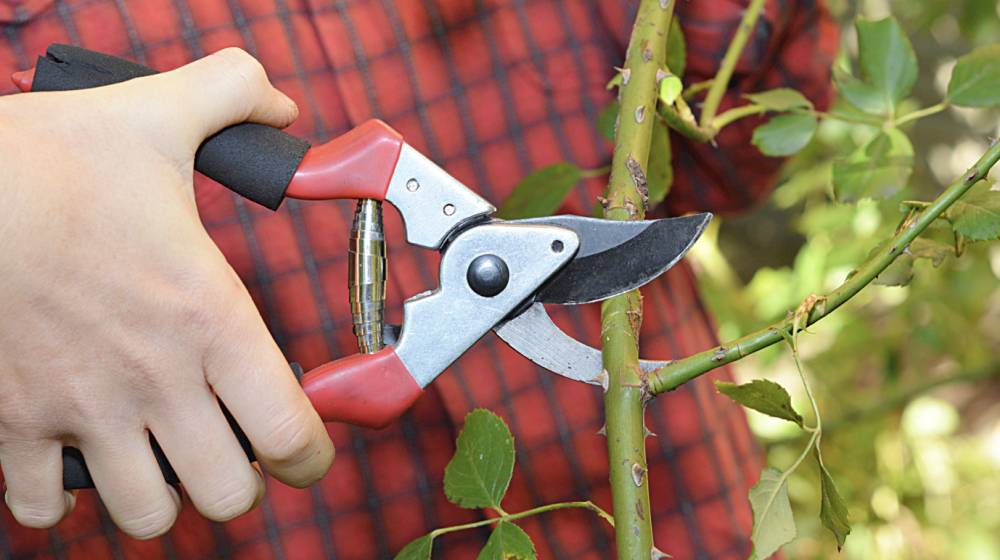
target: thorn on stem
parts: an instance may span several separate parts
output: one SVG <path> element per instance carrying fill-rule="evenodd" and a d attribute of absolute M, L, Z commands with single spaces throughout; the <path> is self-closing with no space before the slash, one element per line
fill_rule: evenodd
<path fill-rule="evenodd" d="M 654 546 L 651 550 L 651 560 L 661 560 L 664 558 L 671 558 L 673 557 L 660 551 Z"/>
<path fill-rule="evenodd" d="M 642 467 L 637 463 L 633 463 L 631 469 L 632 477 L 634 482 L 637 487 L 641 487 L 643 480 L 643 475 L 646 471 L 646 469 Z"/>
<path fill-rule="evenodd" d="M 635 119 L 637 123 L 641 124 L 644 120 L 645 106 L 638 106 L 635 111 Z"/>

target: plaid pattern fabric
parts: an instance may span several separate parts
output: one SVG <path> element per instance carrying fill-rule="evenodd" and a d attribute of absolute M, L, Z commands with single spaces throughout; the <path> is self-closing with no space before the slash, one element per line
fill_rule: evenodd
<path fill-rule="evenodd" d="M 493 202 L 500 203 L 522 176 L 546 164 L 567 160 L 589 169 L 608 164 L 612 147 L 595 129 L 596 116 L 613 95 L 603 87 L 622 60 L 638 2 L 628 0 L 95 0 L 0 0 L 0 77 L 29 67 L 51 42 L 70 43 L 168 70 L 227 46 L 241 46 L 262 61 L 275 85 L 298 102 L 302 114 L 288 132 L 318 143 L 328 140 L 369 118 L 378 116 L 400 131 L 411 144 Z M 513 512 L 556 501 L 592 500 L 610 511 L 606 441 L 595 433 L 603 423 L 601 391 L 545 372 L 489 335 L 430 386 L 412 410 L 384 431 L 327 425 L 338 452 L 331 474 L 313 488 L 295 491 L 269 478 L 263 506 L 225 525 L 210 523 L 187 504 L 168 535 L 145 543 L 119 534 L 93 491 L 80 492 L 75 514 L 52 530 L 27 530 L 17 525 L 6 508 L 0 508 L 0 556 L 4 559 L 309 559 L 389 559 L 408 542 L 434 528 L 484 519 L 485 512 L 459 509 L 445 501 L 441 480 L 465 414 L 483 406 L 505 417 L 515 436 L 517 462 L 504 509 Z M 247 285 L 285 355 L 308 368 L 357 351 L 347 302 L 346 247 L 354 203 L 287 201 L 277 214 L 258 208 L 199 176 L 195 190 L 205 226 Z M 762 463 L 739 407 L 716 395 L 708 375 L 652 402 L 646 420 L 658 437 L 647 439 L 654 528 L 658 547 L 678 558 L 735 559 L 748 556 L 751 515 L 745 493 L 756 481 Z M 739 90 L 796 86 L 822 108 L 828 101 L 829 70 L 838 36 L 823 5 L 812 0 L 771 1 L 740 64 L 726 107 L 737 103 Z M 746 140 L 756 122 L 748 120 L 726 130 L 715 149 L 674 139 L 677 185 L 664 212 L 735 211 L 764 197 L 780 162 L 762 157 Z M 700 302 L 691 270 L 683 262 L 645 289 L 646 314 L 641 334 L 644 358 L 682 357 L 715 344 L 710 317 Z M 563 510 L 518 522 L 534 539 L 541 559 L 611 558 L 615 538 L 605 523 L 587 511 Z M 712 76 L 747 0 L 685 0 L 676 7 L 688 38 L 689 81 Z M 398 213 L 385 207 L 388 246 L 387 320 L 400 323 L 402 300 L 434 285 L 438 255 L 406 246 Z M 552 309 L 553 320 L 574 337 L 596 346 L 599 340 L 599 307 L 593 305 Z M 490 533 L 484 529 L 449 534 L 436 539 L 435 558 L 474 558 Z M 559 211 L 588 215 L 607 177 L 583 180 Z M 2 78 L 0 94 L 15 89 Z"/>

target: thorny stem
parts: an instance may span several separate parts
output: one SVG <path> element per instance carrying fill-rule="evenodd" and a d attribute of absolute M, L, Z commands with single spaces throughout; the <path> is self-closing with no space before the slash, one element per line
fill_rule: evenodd
<path fill-rule="evenodd" d="M 605 397 L 606 436 L 609 453 L 609 465 L 618 560 L 650 560 L 653 545 L 645 447 L 644 410 L 649 398 L 645 377 L 638 365 L 638 333 L 642 315 L 641 297 L 637 289 L 602 302 L 602 350 L 604 371 L 608 376 Z M 632 32 L 623 72 L 628 78 L 619 85 L 619 115 L 612 166 L 604 217 L 615 220 L 640 220 L 644 217 L 648 193 L 645 179 L 658 98 L 657 70 L 664 69 L 667 37 L 676 0 L 642 0 Z"/>
<path fill-rule="evenodd" d="M 700 125 L 704 129 L 715 118 L 717 111 L 727 89 L 737 63 L 762 11 L 765 0 L 752 0 L 747 8 L 727 51 L 707 95 L 702 109 Z"/>
<path fill-rule="evenodd" d="M 911 242 L 977 182 L 985 177 L 1000 158 L 1000 142 L 988 150 L 970 170 L 957 179 L 931 204 L 907 221 L 882 249 L 841 286 L 826 296 L 826 306 L 812 311 L 805 326 L 813 324 L 845 303 L 871 282 L 895 260 L 908 246 Z M 762 330 L 715 348 L 669 363 L 649 375 L 650 390 L 654 395 L 675 389 L 684 383 L 725 364 L 733 362 L 783 340 L 781 332 L 790 333 L 795 319 L 792 315 Z"/>
<path fill-rule="evenodd" d="M 549 511 L 567 508 L 586 508 L 596 513 L 602 517 L 613 527 L 615 526 L 613 517 L 594 503 L 587 501 L 585 502 L 572 502 L 551 504 L 513 514 L 506 514 L 497 518 L 488 519 L 472 523 L 461 525 L 436 529 L 429 534 L 433 538 L 451 532 L 484 526 L 503 521 L 511 521 Z"/>

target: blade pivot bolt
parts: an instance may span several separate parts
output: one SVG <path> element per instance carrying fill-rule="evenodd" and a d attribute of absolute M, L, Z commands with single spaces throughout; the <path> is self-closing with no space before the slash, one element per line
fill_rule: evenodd
<path fill-rule="evenodd" d="M 551 248 L 554 253 L 560 253 L 564 250 L 564 245 L 562 241 L 560 240 L 556 240 L 551 243 Z"/>
<path fill-rule="evenodd" d="M 509 279 L 509 270 L 507 264 L 500 258 L 491 254 L 477 256 L 471 263 L 467 272 L 467 281 L 471 289 L 477 294 L 483 297 L 493 297 L 501 293 L 507 286 Z"/>

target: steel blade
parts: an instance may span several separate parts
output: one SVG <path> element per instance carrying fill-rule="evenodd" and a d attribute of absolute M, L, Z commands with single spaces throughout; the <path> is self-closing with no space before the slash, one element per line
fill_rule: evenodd
<path fill-rule="evenodd" d="M 578 341 L 565 333 L 554 324 L 541 303 L 535 303 L 516 317 L 495 326 L 493 330 L 498 336 L 519 353 L 540 366 L 559 375 L 578 381 L 593 384 L 600 384 L 597 379 L 603 370 L 602 357 L 601 352 Z M 640 360 L 640 367 L 644 372 L 649 373 L 663 366 L 667 362 L 659 362 Z"/>
<path fill-rule="evenodd" d="M 712 218 L 710 213 L 685 217 L 636 222 L 614 221 L 574 216 L 556 216 L 515 221 L 510 223 L 553 226 L 574 230 L 582 241 L 577 255 L 536 293 L 535 301 L 557 304 L 578 304 L 599 301 L 631 290 L 646 284 L 676 264 L 698 239 Z"/>

